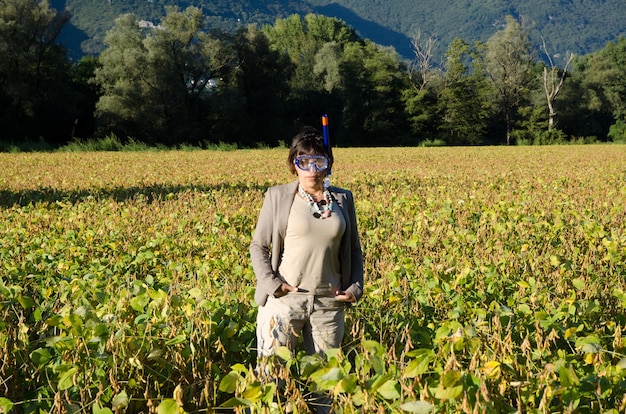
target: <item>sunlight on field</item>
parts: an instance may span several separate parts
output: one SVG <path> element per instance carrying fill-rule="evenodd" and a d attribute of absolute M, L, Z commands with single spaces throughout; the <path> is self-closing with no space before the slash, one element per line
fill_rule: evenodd
<path fill-rule="evenodd" d="M 626 352 L 622 332 L 626 322 L 626 145 L 442 148 L 336 148 L 332 182 L 354 192 L 365 259 L 365 296 L 348 314 L 344 353 L 350 358 L 334 360 L 342 369 L 333 386 L 335 403 L 355 410 L 397 412 L 420 400 L 436 411 L 470 411 L 475 407 L 494 413 L 505 409 L 594 412 L 603 407 L 624 408 Z M 38 398 L 41 410 L 51 411 L 56 404 L 112 407 L 113 402 L 126 401 L 131 413 L 170 400 L 181 386 L 180 404 L 191 411 L 218 406 L 233 396 L 247 395 L 249 404 L 265 404 L 271 388 L 262 388 L 244 372 L 228 374 L 233 366 L 254 364 L 254 277 L 248 257 L 248 247 L 266 187 L 294 179 L 287 170 L 285 149 L 259 150 L 114 153 L 0 154 L 0 355 L 0 395 L 21 407 Z M 331 387 L 311 372 L 293 387 Z M 226 386 L 228 378 L 236 378 L 237 387 Z"/>

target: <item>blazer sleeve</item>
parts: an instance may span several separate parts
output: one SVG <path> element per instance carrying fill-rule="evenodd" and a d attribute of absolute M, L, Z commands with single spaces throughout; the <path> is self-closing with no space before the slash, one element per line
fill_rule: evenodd
<path fill-rule="evenodd" d="M 276 224 L 276 219 L 274 215 L 276 211 L 274 204 L 275 200 L 270 189 L 265 194 L 264 202 L 260 211 L 258 220 L 254 235 L 250 247 L 250 256 L 257 283 L 255 295 L 255 300 L 259 306 L 264 306 L 268 296 L 273 294 L 281 286 L 282 282 L 276 275 L 277 273 L 272 267 L 271 254 L 273 246 L 277 241 L 272 239 L 277 233 L 275 228 Z"/>
<path fill-rule="evenodd" d="M 355 206 L 353 196 L 351 192 L 347 190 L 346 195 L 348 212 L 350 219 L 351 232 L 349 241 L 350 245 L 350 286 L 345 290 L 353 294 L 357 301 L 363 296 L 364 273 L 363 258 L 358 229 Z"/>

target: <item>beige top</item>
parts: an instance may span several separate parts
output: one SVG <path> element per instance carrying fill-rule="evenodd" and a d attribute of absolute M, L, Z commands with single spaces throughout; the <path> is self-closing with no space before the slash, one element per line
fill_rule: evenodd
<path fill-rule="evenodd" d="M 284 243 L 283 255 L 279 269 L 279 273 L 287 283 L 298 288 L 302 293 L 306 293 L 327 296 L 334 296 L 336 290 L 341 290 L 341 265 L 339 261 L 341 240 L 346 228 L 346 222 L 340 210 L 334 206 L 330 217 L 323 219 L 314 217 L 306 201 L 296 194 L 290 211 Z"/>

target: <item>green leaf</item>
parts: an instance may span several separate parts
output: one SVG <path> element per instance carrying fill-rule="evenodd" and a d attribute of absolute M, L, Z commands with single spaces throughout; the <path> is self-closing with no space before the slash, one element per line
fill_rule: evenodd
<path fill-rule="evenodd" d="M 305 378 L 307 378 L 317 370 L 318 370 L 321 365 L 321 361 L 318 357 L 311 355 L 311 356 L 307 355 L 302 358 L 300 366 L 301 375 Z"/>
<path fill-rule="evenodd" d="M 407 412 L 418 414 L 430 414 L 434 412 L 434 406 L 427 402 L 423 401 L 413 401 L 411 402 L 407 402 L 399 406 L 400 409 Z"/>
<path fill-rule="evenodd" d="M 437 399 L 448 400 L 457 398 L 461 394 L 463 390 L 462 377 L 461 373 L 457 371 L 450 371 L 441 377 L 439 386 L 435 390 L 435 396 Z"/>
<path fill-rule="evenodd" d="M 12 409 L 14 405 L 14 403 L 8 399 L 4 397 L 0 397 L 0 413 L 9 413 Z"/>
<path fill-rule="evenodd" d="M 159 290 L 149 289 L 149 297 L 158 302 L 162 302 L 166 300 L 167 298 L 167 293 L 164 291 L 160 289 Z"/>
<path fill-rule="evenodd" d="M 228 324 L 229 325 L 225 328 L 224 332 L 227 338 L 231 338 L 236 335 L 239 331 L 239 324 L 231 320 Z"/>
<path fill-rule="evenodd" d="M 48 362 L 49 362 L 52 357 L 48 349 L 46 348 L 41 348 L 34 350 L 30 355 L 31 360 L 39 367 L 41 367 L 47 363 Z"/>
<path fill-rule="evenodd" d="M 600 339 L 595 335 L 589 335 L 582 338 L 577 339 L 576 343 L 576 347 L 583 352 L 595 354 L 601 352 L 602 348 Z"/>
<path fill-rule="evenodd" d="M 357 375 L 351 374 L 342 378 L 336 388 L 336 391 L 342 393 L 353 394 L 357 388 L 358 380 Z"/>
<path fill-rule="evenodd" d="M 177 414 L 180 412 L 180 408 L 177 403 L 174 399 L 164 399 L 158 406 L 157 410 L 158 414 Z"/>
<path fill-rule="evenodd" d="M 388 373 L 387 374 L 375 376 L 371 381 L 370 379 L 370 385 L 369 389 L 373 392 L 377 391 L 377 390 L 389 380 L 392 378 L 392 374 Z"/>
<path fill-rule="evenodd" d="M 571 364 L 564 366 L 560 368 L 558 373 L 561 384 L 564 387 L 577 387 L 580 385 L 580 381 Z"/>
<path fill-rule="evenodd" d="M 394 380 L 389 380 L 382 385 L 382 386 L 377 389 L 377 391 L 381 396 L 387 400 L 395 400 L 401 397 L 400 391 L 400 387 L 398 381 Z"/>
<path fill-rule="evenodd" d="M 311 380 L 322 390 L 329 390 L 337 386 L 339 381 L 343 378 L 343 374 L 342 374 L 340 369 L 336 367 L 331 368 L 327 368 L 321 369 L 317 371 L 310 376 Z"/>
<path fill-rule="evenodd" d="M 252 401 L 250 402 L 255 402 L 262 398 L 263 394 L 263 390 L 261 386 L 262 385 L 248 385 L 242 394 L 243 397 L 247 400 Z"/>
<path fill-rule="evenodd" d="M 585 285 L 585 281 L 584 280 L 580 278 L 577 278 L 572 280 L 573 285 L 577 290 L 581 290 L 584 289 Z"/>
<path fill-rule="evenodd" d="M 374 355 L 378 356 L 382 356 L 385 352 L 385 350 L 383 346 L 379 343 L 375 341 L 371 340 L 366 340 L 362 342 L 362 344 L 363 348 L 368 352 L 372 353 Z"/>
<path fill-rule="evenodd" d="M 437 343 L 441 342 L 442 340 L 447 339 L 451 331 L 450 327 L 446 324 L 444 324 L 437 329 L 434 340 Z"/>
<path fill-rule="evenodd" d="M 21 306 L 25 309 L 29 309 L 33 307 L 35 303 L 33 299 L 31 297 L 25 296 L 21 295 L 18 295 L 17 299 Z"/>
<path fill-rule="evenodd" d="M 66 371 L 61 373 L 57 384 L 57 388 L 60 390 L 66 390 L 73 386 L 73 378 L 78 369 L 77 367 L 72 367 Z"/>
<path fill-rule="evenodd" d="M 110 408 L 102 406 L 99 401 L 96 401 L 92 406 L 92 414 L 113 414 L 112 410 Z"/>
<path fill-rule="evenodd" d="M 405 378 L 414 378 L 424 374 L 428 371 L 430 363 L 434 360 L 435 356 L 434 351 L 430 349 L 419 349 L 415 351 L 414 350 L 412 355 L 415 355 L 415 358 L 409 362 L 403 374 Z"/>
<path fill-rule="evenodd" d="M 180 334 L 182 335 L 177 335 L 176 337 L 172 338 L 165 342 L 166 343 L 164 344 L 169 346 L 179 344 L 186 341 L 187 338 L 185 334 Z"/>
<path fill-rule="evenodd" d="M 446 387 L 450 387 L 455 385 L 461 382 L 462 377 L 460 372 L 458 371 L 450 371 L 443 375 L 443 376 L 441 380 L 442 384 Z"/>
<path fill-rule="evenodd" d="M 292 359 L 292 354 L 288 347 L 283 346 L 279 346 L 275 351 L 275 355 L 287 362 Z"/>
<path fill-rule="evenodd" d="M 276 384 L 273 382 L 268 384 L 264 385 L 263 390 L 263 395 L 261 399 L 265 404 L 270 404 L 273 400 L 274 396 L 276 392 Z"/>
<path fill-rule="evenodd" d="M 193 288 L 191 288 L 188 292 L 189 296 L 193 297 L 193 298 L 197 299 L 202 297 L 202 292 L 199 288 L 195 287 Z"/>
<path fill-rule="evenodd" d="M 244 365 L 240 363 L 237 363 L 231 366 L 231 368 L 232 371 L 240 372 L 240 373 L 244 374 L 248 373 L 248 368 Z"/>
<path fill-rule="evenodd" d="M 555 255 L 551 255 L 549 260 L 551 265 L 555 267 L 558 267 L 562 262 L 560 257 Z"/>
<path fill-rule="evenodd" d="M 63 321 L 63 317 L 59 315 L 54 315 L 46 319 L 45 323 L 50 326 L 58 327 L 62 322 Z"/>
<path fill-rule="evenodd" d="M 130 299 L 130 304 L 133 309 L 138 312 L 142 312 L 147 304 L 149 303 L 150 299 L 148 295 L 144 293 L 134 297 Z"/>
<path fill-rule="evenodd" d="M 452 400 L 460 396 L 463 390 L 463 385 L 460 385 L 452 387 L 446 388 L 439 387 L 435 389 L 435 398 L 442 400 Z"/>
<path fill-rule="evenodd" d="M 381 375 L 385 373 L 385 364 L 382 357 L 376 355 L 372 355 L 367 358 L 370 366 L 376 373 L 377 374 Z"/>
<path fill-rule="evenodd" d="M 238 381 L 242 378 L 240 374 L 236 371 L 232 371 L 228 374 L 220 381 L 219 390 L 223 392 L 231 394 L 235 392 L 237 388 Z"/>
<path fill-rule="evenodd" d="M 234 397 L 221 404 L 220 407 L 230 408 L 234 407 L 247 406 L 251 406 L 252 402 L 249 401 L 242 398 Z"/>
<path fill-rule="evenodd" d="M 330 360 L 334 358 L 335 359 L 339 359 L 342 353 L 342 352 L 340 348 L 332 348 L 324 351 L 325 354 L 327 359 Z"/>

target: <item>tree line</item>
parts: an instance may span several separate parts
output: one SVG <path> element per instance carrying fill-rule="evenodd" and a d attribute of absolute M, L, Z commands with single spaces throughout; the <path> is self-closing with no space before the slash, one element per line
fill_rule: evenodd
<path fill-rule="evenodd" d="M 76 140 L 109 137 L 167 146 L 230 143 L 243 147 L 280 144 L 304 124 L 319 125 L 321 113 L 329 114 L 334 144 L 342 146 L 540 144 L 574 141 L 626 141 L 626 39 L 622 38 L 589 55 L 580 56 L 549 50 L 548 41 L 543 42 L 544 57 L 535 56 L 526 26 L 509 16 L 504 27 L 487 41 L 471 44 L 458 38 L 449 45 L 443 57 L 434 56 L 436 39 L 415 35 L 412 40 L 413 61 L 402 60 L 395 51 L 362 38 L 341 20 L 313 14 L 277 19 L 272 25 L 250 26 L 231 33 L 209 29 L 200 8 L 170 9 L 156 27 L 129 14 L 120 16 L 105 37 L 106 48 L 97 56 L 71 61 L 56 40 L 69 16 L 51 8 L 44 0 L 2 0 L 0 6 L 0 141 L 21 147 L 39 141 L 54 147 Z"/>

